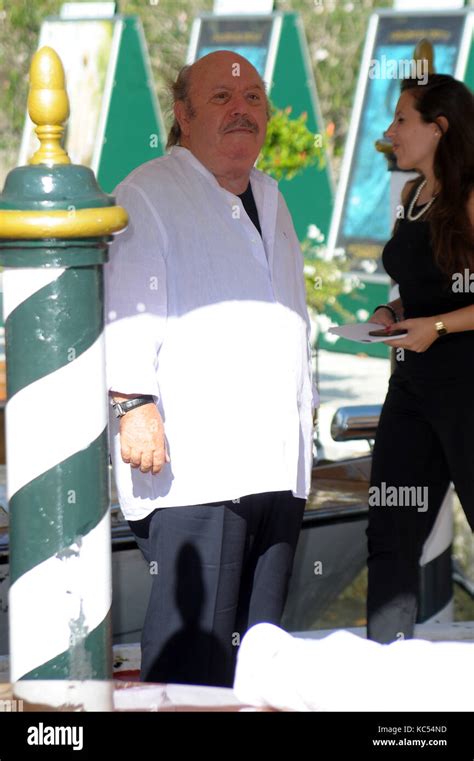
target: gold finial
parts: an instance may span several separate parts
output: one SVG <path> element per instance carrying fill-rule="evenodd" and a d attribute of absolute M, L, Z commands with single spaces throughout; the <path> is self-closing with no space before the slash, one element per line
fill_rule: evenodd
<path fill-rule="evenodd" d="M 383 137 L 375 141 L 374 145 L 377 151 L 389 156 L 393 153 L 393 146 L 391 141 Z"/>
<path fill-rule="evenodd" d="M 414 53 L 414 57 L 415 61 L 422 61 L 426 60 L 428 65 L 428 69 L 427 73 L 430 75 L 435 73 L 434 62 L 434 49 L 432 43 L 426 38 L 422 38 L 416 45 Z"/>
<path fill-rule="evenodd" d="M 65 86 L 65 77 L 62 62 L 55 50 L 44 45 L 33 57 L 30 69 L 30 89 L 28 99 L 28 111 L 31 119 L 37 126 L 35 131 L 40 142 L 40 147 L 29 160 L 29 164 L 45 164 L 51 166 L 57 164 L 69 164 L 70 160 L 68 155 L 61 145 L 61 141 L 64 130 L 63 124 L 69 116 L 69 102 Z"/>

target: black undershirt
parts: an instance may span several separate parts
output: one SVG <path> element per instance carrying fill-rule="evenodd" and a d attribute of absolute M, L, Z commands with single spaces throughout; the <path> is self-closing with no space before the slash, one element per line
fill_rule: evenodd
<path fill-rule="evenodd" d="M 245 210 L 256 228 L 261 236 L 262 235 L 259 220 L 258 213 L 255 201 L 252 190 L 250 180 L 247 188 L 243 193 L 238 195 L 242 202 Z"/>

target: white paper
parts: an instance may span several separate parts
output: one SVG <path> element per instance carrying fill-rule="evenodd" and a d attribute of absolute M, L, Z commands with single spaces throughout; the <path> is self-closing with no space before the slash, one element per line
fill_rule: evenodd
<path fill-rule="evenodd" d="M 378 330 L 383 329 L 384 325 L 368 322 L 343 325 L 330 328 L 328 332 L 347 339 L 363 343 L 368 343 L 383 342 L 389 340 L 397 340 L 407 335 L 406 331 L 401 335 L 393 336 L 391 339 L 388 335 L 378 337 L 369 335 L 369 331 Z"/>

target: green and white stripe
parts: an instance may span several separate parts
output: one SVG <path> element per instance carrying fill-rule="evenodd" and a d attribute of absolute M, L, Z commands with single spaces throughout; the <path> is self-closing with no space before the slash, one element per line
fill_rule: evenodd
<path fill-rule="evenodd" d="M 6 410 L 7 486 L 9 500 L 11 561 L 10 620 L 11 681 L 27 678 L 110 679 L 111 546 L 108 489 L 107 404 L 104 362 L 102 265 L 62 268 L 6 268 L 3 278 L 8 400 Z"/>

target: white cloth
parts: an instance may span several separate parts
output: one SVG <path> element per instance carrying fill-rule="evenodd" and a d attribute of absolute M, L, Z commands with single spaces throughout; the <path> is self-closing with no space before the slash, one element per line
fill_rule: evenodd
<path fill-rule="evenodd" d="M 221 187 L 213 175 L 184 147 L 174 147 L 168 155 L 139 166 L 115 189 L 116 199 L 129 212 L 130 223 L 111 246 L 110 261 L 105 267 L 106 305 L 106 360 L 108 389 L 121 393 L 153 394 L 163 417 L 171 462 L 157 475 L 145 474 L 121 462 L 118 421 L 110 415 L 111 451 L 120 504 L 127 519 L 140 519 L 156 508 L 228 500 L 266 491 L 290 490 L 298 497 L 306 498 L 310 487 L 312 458 L 312 389 L 308 315 L 306 310 L 302 254 L 286 204 L 274 180 L 253 168 L 251 182 L 262 230 L 263 242 L 238 197 Z"/>
<path fill-rule="evenodd" d="M 339 631 L 321 639 L 304 639 L 294 637 L 272 624 L 257 624 L 246 633 L 239 648 L 234 691 L 240 701 L 257 707 L 270 706 L 275 708 L 300 711 L 474 711 L 473 685 L 474 681 L 474 643 L 456 642 L 429 642 L 422 640 L 402 640 L 386 645 L 363 639 L 347 631 Z"/>

